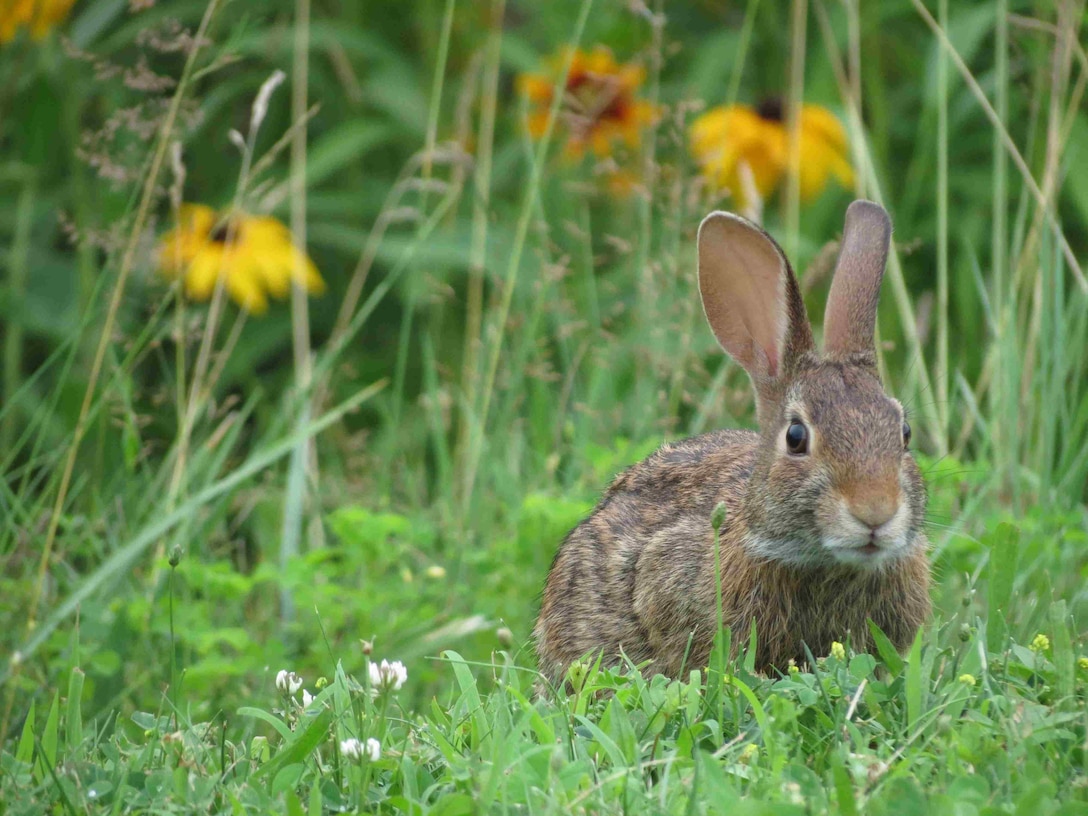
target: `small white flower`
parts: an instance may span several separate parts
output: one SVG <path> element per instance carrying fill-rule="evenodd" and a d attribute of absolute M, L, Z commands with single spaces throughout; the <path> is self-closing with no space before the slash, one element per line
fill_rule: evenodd
<path fill-rule="evenodd" d="M 302 692 L 302 703 L 304 708 L 308 708 L 313 702 L 314 698 L 307 690 L 303 689 Z"/>
<path fill-rule="evenodd" d="M 284 693 L 293 695 L 302 687 L 303 683 L 302 679 L 294 672 L 289 672 L 286 670 L 281 670 L 277 673 L 276 680 L 276 685 L 277 689 Z"/>
<path fill-rule="evenodd" d="M 370 761 L 377 761 L 381 755 L 381 746 L 379 741 L 374 738 L 368 738 L 366 742 L 366 753 Z"/>
<path fill-rule="evenodd" d="M 368 738 L 365 743 L 355 738 L 350 738 L 340 742 L 340 752 L 347 759 L 354 761 L 359 761 L 365 758 L 371 761 L 377 761 L 381 755 L 381 749 L 380 742 L 374 738 Z"/>
<path fill-rule="evenodd" d="M 340 752 L 346 759 L 353 760 L 358 760 L 362 758 L 364 749 L 362 744 L 357 738 L 350 738 L 340 742 Z"/>
<path fill-rule="evenodd" d="M 373 662 L 369 663 L 369 674 L 371 685 L 375 690 L 391 690 L 396 691 L 401 689 L 407 679 L 407 671 L 404 665 L 399 661 L 389 662 L 383 659 L 379 665 Z"/>

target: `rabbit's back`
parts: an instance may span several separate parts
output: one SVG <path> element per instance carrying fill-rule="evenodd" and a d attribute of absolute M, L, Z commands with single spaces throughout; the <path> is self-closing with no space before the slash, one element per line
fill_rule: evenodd
<path fill-rule="evenodd" d="M 642 558 L 654 541 L 655 561 L 660 558 L 661 544 L 666 544 L 669 569 L 660 573 L 660 581 L 675 584 L 675 592 L 664 593 L 671 599 L 669 614 L 697 628 L 706 610 L 692 592 L 706 573 L 708 555 L 712 555 L 710 519 L 717 502 L 725 502 L 729 518 L 739 512 L 745 484 L 754 464 L 759 437 L 753 432 L 729 430 L 709 433 L 665 445 L 643 461 L 618 475 L 595 510 L 567 536 L 554 560 L 543 595 L 541 612 L 534 632 L 540 669 L 554 684 L 561 681 L 567 666 L 587 653 L 600 650 L 612 663 L 621 652 L 636 663 L 660 658 L 658 640 L 659 614 L 651 626 L 639 608 L 638 588 L 656 568 Z"/>

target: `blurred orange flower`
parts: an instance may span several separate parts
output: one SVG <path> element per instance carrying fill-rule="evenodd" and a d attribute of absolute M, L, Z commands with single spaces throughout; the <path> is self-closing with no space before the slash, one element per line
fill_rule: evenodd
<path fill-rule="evenodd" d="M 618 64 L 608 47 L 598 45 L 591 51 L 564 51 L 552 57 L 550 71 L 538 74 L 523 74 L 518 77 L 518 87 L 532 105 L 528 120 L 528 129 L 531 136 L 538 139 L 544 134 L 555 89 L 569 55 L 571 64 L 559 110 L 559 123 L 566 132 L 565 154 L 574 158 L 582 157 L 588 147 L 598 157 L 609 156 L 618 142 L 632 148 L 639 146 L 642 127 L 653 120 L 654 110 L 650 103 L 635 97 L 645 78 L 645 70 L 634 64 Z"/>
<path fill-rule="evenodd" d="M 39 40 L 54 26 L 65 19 L 76 0 L 0 0 L 0 44 L 12 41 L 21 27 L 26 26 L 32 39 Z"/>
<path fill-rule="evenodd" d="M 238 212 L 221 215 L 205 205 L 188 204 L 181 207 L 178 226 L 162 237 L 159 249 L 159 266 L 169 278 L 183 277 L 188 298 L 200 301 L 209 299 L 221 277 L 228 293 L 244 309 L 257 315 L 266 311 L 268 295 L 281 299 L 288 296 L 293 278 L 309 293 L 320 294 L 326 285 L 309 257 L 293 244 L 291 233 L 280 221 L 269 216 L 256 216 Z"/>
<path fill-rule="evenodd" d="M 744 202 L 752 191 L 764 199 L 775 190 L 788 170 L 790 135 L 783 119 L 781 103 L 769 101 L 754 109 L 745 105 L 719 106 L 709 110 L 694 121 L 689 132 L 690 149 L 705 178 L 712 184 Z M 801 199 L 807 202 L 817 197 L 825 188 L 831 176 L 848 188 L 853 182 L 853 172 L 849 159 L 846 133 L 838 119 L 828 109 L 815 105 L 803 105 L 800 114 L 800 168 L 798 181 Z"/>

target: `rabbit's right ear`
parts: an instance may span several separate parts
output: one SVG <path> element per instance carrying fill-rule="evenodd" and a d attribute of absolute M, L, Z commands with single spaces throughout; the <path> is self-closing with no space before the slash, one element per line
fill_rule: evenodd
<path fill-rule="evenodd" d="M 698 236 L 699 285 L 706 318 L 720 344 L 751 376 L 760 400 L 759 413 L 763 416 L 765 403 L 778 393 L 777 385 L 801 355 L 813 349 L 813 337 L 797 282 L 785 256 L 775 241 L 761 228 L 741 217 L 726 212 L 713 212 L 702 221 Z"/>

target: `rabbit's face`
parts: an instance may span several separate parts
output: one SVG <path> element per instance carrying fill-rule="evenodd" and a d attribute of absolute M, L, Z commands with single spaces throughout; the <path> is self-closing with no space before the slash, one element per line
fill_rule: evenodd
<path fill-rule="evenodd" d="M 800 566 L 841 564 L 866 569 L 885 567 L 910 554 L 916 546 L 923 546 L 919 537 L 926 499 L 918 469 L 909 452 L 909 432 L 900 403 L 885 394 L 877 377 L 869 368 L 840 362 L 816 361 L 796 373 L 763 433 L 763 456 L 751 487 L 748 548 L 755 554 Z"/>

